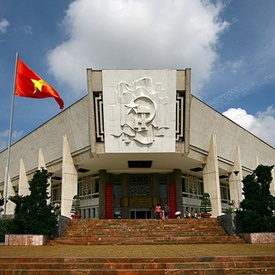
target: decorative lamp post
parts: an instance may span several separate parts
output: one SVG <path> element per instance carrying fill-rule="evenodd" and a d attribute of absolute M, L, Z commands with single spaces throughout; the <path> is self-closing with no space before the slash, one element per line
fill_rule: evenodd
<path fill-rule="evenodd" d="M 240 205 L 239 193 L 238 178 L 239 171 L 236 170 L 232 172 L 235 174 L 236 178 L 236 186 L 237 190 L 238 202 L 238 209 Z"/>

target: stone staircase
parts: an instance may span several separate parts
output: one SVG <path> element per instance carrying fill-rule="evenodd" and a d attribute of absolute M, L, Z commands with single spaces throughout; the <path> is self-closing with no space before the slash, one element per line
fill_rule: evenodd
<path fill-rule="evenodd" d="M 177 220 L 173 219 L 164 221 L 150 220 L 72 220 L 68 226 L 62 237 L 51 240 L 50 245 L 57 249 L 67 247 L 67 245 L 95 245 L 90 248 L 105 249 L 129 249 L 129 256 L 113 256 L 111 251 L 102 254 L 107 256 L 76 256 L 62 256 L 61 252 L 58 257 L 50 257 L 46 252 L 44 257 L 33 257 L 29 256 L 21 257 L 0 257 L 0 275 L 70 275 L 74 274 L 81 275 L 102 275 L 106 274 L 115 275 L 195 275 L 254 274 L 275 274 L 275 257 L 273 253 L 264 255 L 224 256 L 211 256 L 211 254 L 183 257 L 177 253 L 173 256 L 154 256 L 158 253 L 153 252 L 151 257 L 132 253 L 133 246 L 128 244 L 140 245 L 149 244 L 152 249 L 157 247 L 156 252 L 164 244 L 221 244 L 232 244 L 238 247 L 244 245 L 244 240 L 236 236 L 228 236 L 217 219 L 183 219 Z M 173 245 L 182 249 L 183 245 Z M 82 246 L 72 246 L 80 250 Z M 122 248 L 119 244 L 126 244 Z"/>
<path fill-rule="evenodd" d="M 36 274 L 43 275 L 68 275 L 72 274 L 83 275 L 101 275 L 105 274 L 122 275 L 166 275 L 195 275 L 193 274 L 206 275 L 233 274 L 275 274 L 275 256 L 241 256 L 237 257 L 227 256 L 218 256 L 216 257 L 189 257 L 167 258 L 89 258 L 67 257 L 51 258 L 53 257 L 37 258 L 32 258 L 0 257 L 0 274 L 5 275 L 32 275 Z"/>
<path fill-rule="evenodd" d="M 62 237 L 51 240 L 49 244 L 54 245 L 101 245 L 132 244 L 190 244 L 239 243 L 244 243 L 245 241 L 241 238 L 237 236 L 229 236 L 217 219 L 212 218 L 210 219 L 173 219 L 161 221 L 153 219 L 135 220 L 128 219 L 92 220 L 72 220 L 66 229 Z"/>

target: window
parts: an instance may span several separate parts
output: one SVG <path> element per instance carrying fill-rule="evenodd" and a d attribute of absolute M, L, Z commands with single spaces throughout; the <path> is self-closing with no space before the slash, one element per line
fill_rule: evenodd
<path fill-rule="evenodd" d="M 51 188 L 51 202 L 52 204 L 56 203 L 60 203 L 61 199 L 61 185 L 59 184 L 55 185 L 54 184 Z"/>
<path fill-rule="evenodd" d="M 151 176 L 149 175 L 130 175 L 129 178 L 129 193 L 131 198 L 140 197 L 150 197 L 151 195 Z"/>
<path fill-rule="evenodd" d="M 113 185 L 114 198 L 122 198 L 122 194 L 121 185 L 120 183 L 115 182 Z"/>
<path fill-rule="evenodd" d="M 202 179 L 196 178 L 198 177 L 188 176 L 182 176 L 182 193 L 183 197 L 193 198 L 197 198 L 198 199 L 202 197 L 204 191 Z"/>
<path fill-rule="evenodd" d="M 90 176 L 86 176 L 88 177 L 84 177 L 78 181 L 78 193 L 82 200 L 86 200 L 99 197 L 99 178 L 98 176 L 94 177 Z"/>
<path fill-rule="evenodd" d="M 230 194 L 229 185 L 227 184 L 222 184 L 220 185 L 221 199 L 222 203 L 228 203 L 229 205 L 230 201 Z"/>

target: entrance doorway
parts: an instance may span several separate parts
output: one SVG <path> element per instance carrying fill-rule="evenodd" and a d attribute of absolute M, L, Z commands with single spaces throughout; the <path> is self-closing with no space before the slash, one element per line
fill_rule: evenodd
<path fill-rule="evenodd" d="M 130 218 L 133 219 L 151 219 L 152 217 L 151 209 L 149 208 L 136 208 L 134 209 L 130 209 Z"/>

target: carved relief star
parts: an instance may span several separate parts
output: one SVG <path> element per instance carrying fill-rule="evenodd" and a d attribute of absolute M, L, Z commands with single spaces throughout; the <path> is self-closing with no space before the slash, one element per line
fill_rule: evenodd
<path fill-rule="evenodd" d="M 137 113 L 137 109 L 140 105 L 135 103 L 134 101 L 130 101 L 132 102 L 129 104 L 125 104 L 125 107 L 129 108 L 129 110 L 127 114 L 129 114 L 133 111 L 136 115 Z"/>

